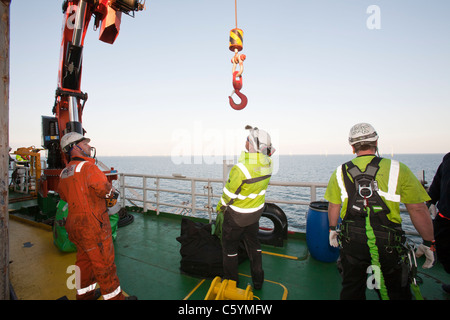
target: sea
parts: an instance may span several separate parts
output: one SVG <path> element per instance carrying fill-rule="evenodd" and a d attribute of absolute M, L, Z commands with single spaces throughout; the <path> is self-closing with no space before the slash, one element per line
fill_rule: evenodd
<path fill-rule="evenodd" d="M 112 167 L 120 173 L 131 174 L 158 175 L 166 176 L 179 175 L 190 177 L 223 179 L 223 157 L 196 156 L 180 158 L 168 156 L 113 156 L 105 157 L 97 156 L 99 160 L 108 167 Z M 274 171 L 271 181 L 284 182 L 306 182 L 327 183 L 334 170 L 340 165 L 352 159 L 355 155 L 348 154 L 344 155 L 281 155 L 273 157 Z M 396 160 L 405 164 L 421 180 L 425 181 L 425 187 L 429 186 L 445 154 L 398 154 L 381 155 L 382 157 Z M 310 188 L 269 186 L 265 199 L 272 199 L 276 205 L 276 199 L 310 201 Z M 284 211 L 288 219 L 289 230 L 304 232 L 306 228 L 306 215 L 309 209 L 308 205 L 297 205 L 279 204 L 278 206 Z M 167 194 L 165 199 L 160 201 L 178 204 L 189 204 L 192 196 L 184 194 Z M 190 184 L 186 185 L 186 181 L 168 180 L 163 188 L 186 188 L 190 189 Z M 412 232 L 414 229 L 407 213 L 402 213 L 404 229 Z M 325 188 L 318 188 L 316 201 L 324 201 Z M 221 195 L 223 186 L 221 183 L 213 186 L 213 193 Z M 232 163 L 237 163 L 237 156 L 227 159 Z M 197 192 L 206 192 L 202 186 L 197 186 Z M 177 212 L 174 208 L 167 208 L 167 212 Z M 196 207 L 203 205 L 200 198 Z M 151 199 L 150 191 L 146 198 Z M 219 199 L 215 199 L 214 208 Z M 208 217 L 206 213 L 199 215 Z"/>

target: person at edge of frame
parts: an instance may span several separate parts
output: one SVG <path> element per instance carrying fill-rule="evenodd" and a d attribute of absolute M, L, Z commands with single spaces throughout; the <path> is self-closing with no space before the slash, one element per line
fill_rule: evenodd
<path fill-rule="evenodd" d="M 337 248 L 341 243 L 340 258 L 342 273 L 342 289 L 340 295 L 340 299 L 366 299 L 365 292 L 367 285 L 367 271 L 369 267 L 379 269 L 379 288 L 377 292 L 381 299 L 413 299 L 409 283 L 405 282 L 401 259 L 405 252 L 403 246 L 405 239 L 399 207 L 400 201 L 405 204 L 414 226 L 424 240 L 418 249 L 427 256 L 423 268 L 431 268 L 435 261 L 433 228 L 432 221 L 425 203 L 430 198 L 422 185 L 407 166 L 397 161 L 378 157 L 378 134 L 369 123 L 358 123 L 351 128 L 348 141 L 357 157 L 338 167 L 331 176 L 325 194 L 325 199 L 329 201 L 328 213 L 330 230 L 329 237 L 330 245 Z M 339 230 L 335 230 L 340 216 L 342 220 Z"/>

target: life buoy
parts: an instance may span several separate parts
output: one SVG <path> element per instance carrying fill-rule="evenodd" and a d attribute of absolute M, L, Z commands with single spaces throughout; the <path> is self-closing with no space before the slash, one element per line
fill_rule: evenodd
<path fill-rule="evenodd" d="M 258 237 L 261 243 L 275 246 L 279 247 L 283 247 L 284 243 L 283 240 L 287 239 L 288 229 L 288 223 L 287 218 L 283 210 L 276 205 L 271 203 L 266 203 L 266 204 L 261 217 L 265 217 L 272 221 L 273 225 L 274 225 L 273 229 L 269 229 L 261 228 L 258 233 Z"/>

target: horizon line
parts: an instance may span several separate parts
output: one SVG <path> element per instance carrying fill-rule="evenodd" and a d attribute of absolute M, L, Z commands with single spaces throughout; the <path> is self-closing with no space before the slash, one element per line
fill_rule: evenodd
<path fill-rule="evenodd" d="M 320 156 L 333 156 L 337 155 L 339 156 L 350 155 L 350 156 L 354 154 L 350 153 L 331 153 L 327 154 L 321 153 L 299 153 L 297 154 L 280 154 L 277 156 L 307 156 L 311 155 Z M 387 155 L 395 156 L 396 155 L 437 155 L 441 154 L 444 155 L 449 152 L 438 153 L 436 152 L 414 153 L 410 153 L 404 152 L 406 153 L 394 153 L 396 154 L 388 153 L 380 153 L 380 156 Z M 174 157 L 171 155 L 130 155 L 105 155 L 104 156 L 98 155 L 97 158 L 100 157 Z M 218 157 L 227 158 L 239 156 L 241 154 L 227 155 L 207 155 L 204 154 L 200 155 L 185 155 L 181 157 Z M 178 158 L 182 156 L 174 156 Z"/>

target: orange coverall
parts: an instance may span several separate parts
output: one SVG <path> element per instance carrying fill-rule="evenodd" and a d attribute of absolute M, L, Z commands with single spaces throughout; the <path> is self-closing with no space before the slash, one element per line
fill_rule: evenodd
<path fill-rule="evenodd" d="M 110 223 L 106 205 L 105 198 L 112 188 L 105 175 L 95 164 L 95 160 L 87 157 L 74 157 L 61 173 L 58 189 L 61 199 L 67 202 L 69 206 L 66 228 L 69 238 L 77 247 L 76 264 L 79 268 L 80 274 L 77 284 L 77 299 L 89 299 L 93 297 L 96 283 L 100 285 L 100 290 L 105 300 L 110 299 L 120 300 L 124 299 L 116 271 L 116 266 L 114 262 L 114 250 Z"/>

